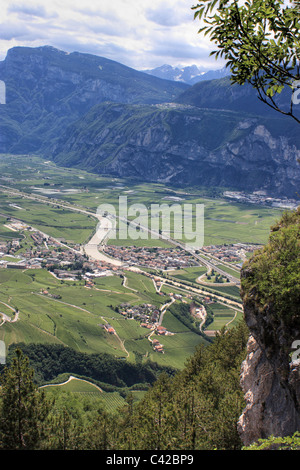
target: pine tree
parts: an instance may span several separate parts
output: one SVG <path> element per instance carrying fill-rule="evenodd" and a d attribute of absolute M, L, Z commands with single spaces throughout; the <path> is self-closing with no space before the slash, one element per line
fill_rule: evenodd
<path fill-rule="evenodd" d="M 1 380 L 1 397 L 0 428 L 1 444 L 3 449 L 17 450 L 18 449 L 29 449 L 34 450 L 38 449 L 43 437 L 43 424 L 50 410 L 50 403 L 46 399 L 44 393 L 39 391 L 33 380 L 34 371 L 29 365 L 29 360 L 20 349 L 17 349 L 15 356 L 10 367 L 5 367 Z"/>
<path fill-rule="evenodd" d="M 82 423 L 80 417 L 74 418 L 66 406 L 62 406 L 62 410 L 55 402 L 55 406 L 49 416 L 49 424 L 47 434 L 47 441 L 45 441 L 45 448 L 52 450 L 79 450 L 82 443 Z"/>

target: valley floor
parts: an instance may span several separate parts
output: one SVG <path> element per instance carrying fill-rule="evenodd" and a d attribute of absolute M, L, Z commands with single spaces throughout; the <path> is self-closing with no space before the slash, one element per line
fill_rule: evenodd
<path fill-rule="evenodd" d="M 7 345 L 18 342 L 46 342 L 62 344 L 83 352 L 106 352 L 129 361 L 150 359 L 160 364 L 181 369 L 198 344 L 207 344 L 219 329 L 225 326 L 229 328 L 242 318 L 242 306 L 239 294 L 239 276 L 241 265 L 267 238 L 269 224 L 280 211 L 263 207 L 233 204 L 221 199 L 206 199 L 178 191 L 178 197 L 188 197 L 188 201 L 205 202 L 209 216 L 205 220 L 205 245 L 199 250 L 189 249 L 184 242 L 164 233 L 162 237 L 118 240 L 111 237 L 114 220 L 108 215 L 100 216 L 97 209 L 100 203 L 116 204 L 121 194 L 126 194 L 130 202 L 165 201 L 174 191 L 159 185 L 131 185 L 108 178 L 100 178 L 81 171 L 59 168 L 36 157 L 3 157 L 0 162 L 4 175 L 0 189 L 0 313 L 2 320 L 0 327 L 0 338 Z M 140 229 L 147 232 L 147 225 L 140 224 Z M 12 167 L 18 159 L 17 173 Z M 123 222 L 132 225 L 132 217 Z M 188 306 L 197 304 L 197 312 Z M 33 178 L 32 167 L 33 163 L 36 168 Z M 155 317 L 152 310 L 156 310 L 160 313 Z M 211 244 L 212 240 L 224 242 Z"/>

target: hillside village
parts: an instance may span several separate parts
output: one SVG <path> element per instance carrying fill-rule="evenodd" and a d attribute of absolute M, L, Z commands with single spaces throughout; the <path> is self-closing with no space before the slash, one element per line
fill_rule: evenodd
<path fill-rule="evenodd" d="M 84 278 L 88 280 L 93 276 L 94 277 L 118 273 L 118 269 L 112 264 L 89 259 L 83 252 L 80 245 L 76 245 L 69 247 L 62 242 L 51 237 L 15 219 L 11 219 L 7 226 L 12 230 L 22 231 L 26 236 L 26 243 L 18 237 L 9 241 L 0 242 L 0 268 L 29 269 L 47 269 L 59 279 L 63 279 L 74 280 Z"/>
<path fill-rule="evenodd" d="M 160 325 L 159 321 L 162 312 L 155 306 L 151 304 L 132 305 L 128 303 L 123 303 L 116 307 L 116 311 L 122 315 L 124 319 L 129 320 L 135 320 L 140 322 L 140 327 L 148 329 L 149 333 L 146 335 L 152 346 L 153 350 L 160 353 L 164 354 L 164 347 L 162 343 L 156 338 L 152 339 L 152 335 L 165 336 L 174 335 L 174 333 L 169 331 L 164 327 Z M 98 325 L 102 328 L 107 332 L 111 334 L 116 334 L 115 328 L 108 323 Z"/>

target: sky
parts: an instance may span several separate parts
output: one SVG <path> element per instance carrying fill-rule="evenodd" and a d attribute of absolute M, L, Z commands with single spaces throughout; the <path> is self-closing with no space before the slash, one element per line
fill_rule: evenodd
<path fill-rule="evenodd" d="M 194 20 L 194 11 L 190 8 L 198 2 L 191 0 L 27 0 L 0 0 L 1 8 L 0 31 L 0 60 L 4 59 L 8 49 L 17 46 L 37 47 L 48 45 L 67 52 L 75 51 L 93 54 L 111 59 L 138 70 L 150 69 L 166 64 L 178 66 L 196 65 L 205 69 L 218 69 L 224 66 L 224 62 L 218 61 L 208 55 L 215 46 L 197 32 L 200 26 L 199 20 Z"/>

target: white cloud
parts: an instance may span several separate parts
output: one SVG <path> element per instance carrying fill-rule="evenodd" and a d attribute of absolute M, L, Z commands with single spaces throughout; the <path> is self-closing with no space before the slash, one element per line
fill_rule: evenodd
<path fill-rule="evenodd" d="M 9 13 L 14 13 L 16 14 L 20 17 L 24 17 L 24 16 L 33 18 L 36 17 L 44 18 L 49 17 L 56 17 L 57 15 L 56 13 L 52 14 L 49 14 L 45 8 L 44 5 L 39 4 L 33 4 L 31 5 L 27 3 L 13 3 L 8 6 L 7 11 Z"/>
<path fill-rule="evenodd" d="M 180 11 L 176 9 L 167 7 L 165 4 L 163 8 L 159 7 L 146 9 L 145 14 L 146 19 L 153 22 L 163 26 L 168 27 L 178 26 L 184 22 L 185 16 L 186 15 L 182 15 Z"/>
<path fill-rule="evenodd" d="M 116 0 L 85 0 L 84 4 L 79 0 L 50 0 L 46 2 L 39 0 L 14 0 L 1 0 L 2 8 L 0 31 L 0 59 L 4 58 L 8 49 L 15 46 L 28 46 L 35 47 L 43 45 L 50 45 L 69 52 L 76 51 L 101 55 L 137 69 L 143 69 L 158 66 L 165 63 L 189 65 L 193 63 L 206 66 L 210 63 L 216 69 L 215 59 L 208 57 L 212 47 L 207 40 L 197 34 L 199 26 L 193 19 L 192 2 L 185 0 Z"/>

